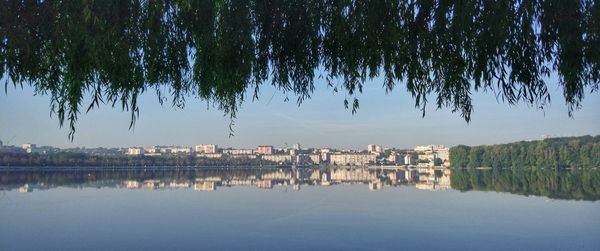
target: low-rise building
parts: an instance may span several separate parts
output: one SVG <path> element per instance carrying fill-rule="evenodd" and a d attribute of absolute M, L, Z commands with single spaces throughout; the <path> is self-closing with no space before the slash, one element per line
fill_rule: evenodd
<path fill-rule="evenodd" d="M 354 153 L 334 153 L 336 154 L 331 154 L 329 157 L 329 162 L 333 165 L 365 165 L 376 162 L 376 155 L 372 154 Z"/>
<path fill-rule="evenodd" d="M 278 154 L 276 155 L 261 155 L 261 159 L 263 160 L 270 161 L 278 163 L 290 163 L 292 162 L 293 156 L 289 155 L 284 155 Z"/>
<path fill-rule="evenodd" d="M 153 155 L 158 155 L 158 153 L 163 154 L 191 154 L 194 150 L 190 147 L 176 146 L 156 146 L 152 148 L 149 149 L 153 149 L 151 153 L 153 153 Z"/>
<path fill-rule="evenodd" d="M 239 154 L 237 155 L 230 155 L 230 157 L 235 158 L 239 158 L 256 159 L 257 157 L 257 155 L 253 154 Z"/>
<path fill-rule="evenodd" d="M 432 146 L 430 145 L 426 145 L 428 146 L 416 146 L 414 149 L 414 151 L 419 152 L 423 152 L 432 151 Z"/>
<path fill-rule="evenodd" d="M 224 149 L 223 148 L 222 153 L 226 154 L 235 155 L 250 155 L 255 154 L 255 150 L 253 149 Z"/>
<path fill-rule="evenodd" d="M 22 144 L 22 149 L 23 149 L 28 153 L 33 153 L 37 152 L 37 146 L 36 144 L 26 143 L 27 144 Z"/>
<path fill-rule="evenodd" d="M 26 150 L 28 149 L 35 148 L 36 148 L 36 144 L 28 143 L 24 143 L 26 144 L 22 144 L 22 148 Z"/>
<path fill-rule="evenodd" d="M 144 149 L 140 147 L 129 147 L 127 153 L 129 155 L 139 155 L 144 154 Z"/>
<path fill-rule="evenodd" d="M 158 147 L 160 151 L 160 153 L 166 154 L 170 154 L 171 152 L 171 148 L 169 147 Z"/>
<path fill-rule="evenodd" d="M 171 147 L 170 149 L 170 153 L 173 154 L 191 154 L 192 152 L 192 148 L 190 147 Z"/>
<path fill-rule="evenodd" d="M 259 147 L 258 145 L 257 152 L 258 154 L 269 155 L 273 154 L 273 146 L 269 145 L 260 145 Z"/>
<path fill-rule="evenodd" d="M 439 158 L 443 160 L 441 161 L 449 159 L 449 149 L 442 145 L 429 145 L 425 146 L 418 146 L 413 149 L 420 155 L 418 156 L 420 156 L 424 154 L 434 157 L 428 159 Z"/>
<path fill-rule="evenodd" d="M 145 155 L 156 156 L 161 154 L 161 150 L 160 147 L 155 146 L 153 147 L 147 147 L 144 149 L 145 153 Z"/>
<path fill-rule="evenodd" d="M 214 144 L 198 144 L 200 145 L 196 145 L 195 148 L 196 153 L 203 153 L 210 154 L 217 153 L 218 149 L 218 146 Z"/>
<path fill-rule="evenodd" d="M 219 153 L 200 153 L 195 155 L 198 157 L 207 158 L 219 158 L 223 157 L 223 154 Z"/>

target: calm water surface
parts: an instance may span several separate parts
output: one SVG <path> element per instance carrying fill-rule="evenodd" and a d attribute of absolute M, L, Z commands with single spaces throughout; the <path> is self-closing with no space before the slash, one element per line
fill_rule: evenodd
<path fill-rule="evenodd" d="M 429 250 L 434 249 L 459 250 L 600 250 L 600 188 L 596 173 L 569 173 L 548 174 L 549 179 L 542 178 L 545 174 L 527 172 L 509 174 L 479 171 L 465 172 L 441 170 L 391 171 L 377 171 L 362 169 L 324 170 L 276 170 L 91 171 L 0 171 L 0 250 L 210 250 Z M 522 189 L 516 175 L 527 176 L 532 185 Z"/>

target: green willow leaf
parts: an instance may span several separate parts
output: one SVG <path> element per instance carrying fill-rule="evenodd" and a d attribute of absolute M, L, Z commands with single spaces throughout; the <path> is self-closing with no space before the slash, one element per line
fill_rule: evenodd
<path fill-rule="evenodd" d="M 263 83 L 273 85 L 286 95 L 296 96 L 298 105 L 309 98 L 315 89 L 314 77 L 323 77 L 335 91 L 344 91 L 352 101 L 352 113 L 358 109 L 357 97 L 367 81 L 383 76 L 382 86 L 387 93 L 402 84 L 415 100 L 415 106 L 424 112 L 429 99 L 433 98 L 436 108 L 448 108 L 470 121 L 473 108 L 471 92 L 491 90 L 507 104 L 523 103 L 542 108 L 550 102 L 547 80 L 556 75 L 570 113 L 579 108 L 587 90 L 597 91 L 600 78 L 600 5 L 598 0 L 568 0 L 564 1 L 522 0 L 427 1 L 423 0 L 247 0 L 83 0 L 27 1 L 0 0 L 0 75 L 14 86 L 32 85 L 37 94 L 49 95 L 51 112 L 57 115 L 60 125 L 68 120 L 71 140 L 81 106 L 88 111 L 103 104 L 118 106 L 132 114 L 132 127 L 139 113 L 137 97 L 147 91 L 155 91 L 161 105 L 169 95 L 174 106 L 184 107 L 187 97 L 199 98 L 215 106 L 233 119 L 250 89 L 255 100 Z M 92 104 L 81 104 L 89 98 Z"/>

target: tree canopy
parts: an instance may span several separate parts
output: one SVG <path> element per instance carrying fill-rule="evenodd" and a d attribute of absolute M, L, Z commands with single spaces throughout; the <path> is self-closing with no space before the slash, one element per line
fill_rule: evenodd
<path fill-rule="evenodd" d="M 167 0 L 0 0 L 0 75 L 13 85 L 32 85 L 37 94 L 50 95 L 52 113 L 57 115 L 60 125 L 68 120 L 72 139 L 78 114 L 104 104 L 121 107 L 131 112 L 133 124 L 138 113 L 137 98 L 144 92 L 155 91 L 161 104 L 171 96 L 174 105 L 183 106 L 189 97 L 205 100 L 233 118 L 248 93 L 253 92 L 256 99 L 262 84 L 272 84 L 284 93 L 294 95 L 299 103 L 311 96 L 316 77 L 324 77 L 334 90 L 347 93 L 349 98 L 343 103 L 354 111 L 359 107 L 356 94 L 361 92 L 366 81 L 382 76 L 382 88 L 389 92 L 402 83 L 414 98 L 416 107 L 424 110 L 430 96 L 437 108 L 448 107 L 469 122 L 472 109 L 471 91 L 493 91 L 499 99 L 511 104 L 522 102 L 542 108 L 550 101 L 547 85 L 551 75 L 556 75 L 570 113 L 579 107 L 586 91 L 597 92 L 600 75 L 600 0 L 499 0 L 448 1 L 400 0 Z M 85 98 L 92 99 L 90 104 L 82 104 Z"/>
<path fill-rule="evenodd" d="M 452 168 L 469 168 L 488 167 L 500 169 L 505 168 L 549 168 L 553 169 L 568 168 L 575 168 L 594 169 L 600 167 L 600 135 L 594 136 L 587 136 L 578 137 L 552 138 L 536 141 L 524 141 L 506 144 L 477 146 L 467 146 L 461 145 L 450 148 L 450 160 Z"/>

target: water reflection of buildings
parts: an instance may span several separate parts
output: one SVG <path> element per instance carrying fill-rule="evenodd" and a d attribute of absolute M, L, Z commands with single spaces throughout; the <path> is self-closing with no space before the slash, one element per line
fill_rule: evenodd
<path fill-rule="evenodd" d="M 437 191 L 451 189 L 450 171 L 449 169 L 439 170 L 434 169 L 430 168 L 422 169 L 421 168 L 418 170 L 419 174 L 419 181 L 416 185 L 417 189 Z"/>
<path fill-rule="evenodd" d="M 29 187 L 29 185 L 27 184 L 25 184 L 19 188 L 19 192 L 24 193 L 33 192 L 33 188 Z"/>
<path fill-rule="evenodd" d="M 212 181 L 199 181 L 194 184 L 194 190 L 197 191 L 212 191 L 216 190 L 216 182 Z"/>
<path fill-rule="evenodd" d="M 290 187 L 297 192 L 303 186 L 330 186 L 342 184 L 365 184 L 369 190 L 380 190 L 386 187 L 407 186 L 414 186 L 418 189 L 435 190 L 445 190 L 450 188 L 450 171 L 446 169 L 422 168 L 417 169 L 395 168 L 365 168 L 342 168 L 320 169 L 301 168 L 273 169 L 224 169 L 202 170 L 191 170 L 182 173 L 178 171 L 157 171 L 153 173 L 141 172 L 137 175 L 129 173 L 122 179 L 110 177 L 87 182 L 83 181 L 73 185 L 63 184 L 61 186 L 94 187 L 113 187 L 131 189 L 146 189 L 150 190 L 173 189 L 193 189 L 197 191 L 213 191 L 220 187 L 246 186 L 262 189 L 270 189 L 281 186 Z M 20 192 L 31 192 L 35 189 L 49 189 L 56 186 L 49 183 L 28 183 L 18 188 Z M 82 175 L 81 179 L 89 178 L 89 175 Z M 107 172 L 102 175 L 118 175 Z M 159 178 L 162 176 L 170 178 Z"/>
<path fill-rule="evenodd" d="M 142 188 L 153 189 L 186 189 L 192 187 L 197 191 L 214 191 L 218 187 L 247 186 L 262 189 L 271 189 L 276 186 L 291 186 L 293 190 L 298 191 L 303 186 L 328 186 L 342 184 L 366 184 L 369 190 L 380 190 L 392 186 L 413 185 L 418 189 L 431 190 L 436 191 L 450 189 L 450 171 L 446 169 L 423 168 L 417 169 L 389 169 L 350 168 L 346 169 L 281 169 L 266 171 L 261 171 L 255 174 L 243 173 L 233 173 L 221 176 L 209 175 L 202 177 L 198 177 L 193 180 L 185 181 L 160 180 L 154 179 L 140 181 L 136 180 L 127 180 L 121 185 L 129 189 L 138 189 Z"/>

